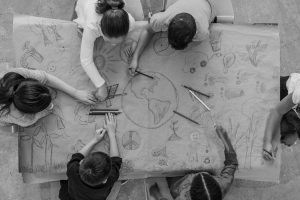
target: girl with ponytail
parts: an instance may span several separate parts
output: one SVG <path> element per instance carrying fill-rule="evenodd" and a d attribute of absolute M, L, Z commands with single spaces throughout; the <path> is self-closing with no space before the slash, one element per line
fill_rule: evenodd
<path fill-rule="evenodd" d="M 98 100 L 104 100 L 107 96 L 107 92 L 104 79 L 102 78 L 95 65 L 93 59 L 94 42 L 99 37 L 103 37 L 104 40 L 113 44 L 114 45 L 119 44 L 124 41 L 128 33 L 133 30 L 139 28 L 146 28 L 148 23 L 146 21 L 136 22 L 130 14 L 124 10 L 125 3 L 124 0 L 78 0 L 75 9 L 77 17 L 74 21 L 78 24 L 78 27 L 83 29 L 80 55 L 81 65 L 97 89 L 95 95 Z M 132 61 L 129 66 L 129 68 L 136 68 L 140 54 L 146 45 L 146 41 L 149 40 L 147 32 L 141 31 L 141 32 L 137 46 L 131 48 L 133 53 L 132 57 Z"/>
<path fill-rule="evenodd" d="M 53 107 L 51 94 L 48 86 L 62 91 L 84 103 L 89 104 L 94 104 L 96 100 L 92 93 L 93 92 L 77 90 L 56 77 L 39 70 L 32 70 L 21 68 L 15 68 L 7 71 L 7 72 L 0 80 L 0 125 L 4 126 L 9 125 L 16 124 L 23 127 L 29 126 L 35 123 L 36 121 L 50 113 Z"/>

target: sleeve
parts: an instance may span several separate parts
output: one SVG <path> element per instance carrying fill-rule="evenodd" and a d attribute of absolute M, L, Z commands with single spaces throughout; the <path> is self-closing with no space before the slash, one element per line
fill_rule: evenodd
<path fill-rule="evenodd" d="M 14 72 L 19 74 L 23 76 L 25 78 L 29 78 L 38 80 L 39 82 L 43 84 L 47 84 L 47 77 L 46 72 L 40 70 L 30 69 L 20 68 L 17 68 L 9 70 L 10 72 Z"/>
<path fill-rule="evenodd" d="M 84 156 L 83 155 L 79 153 L 74 153 L 76 154 L 73 154 L 70 161 L 68 162 L 67 167 L 67 173 L 68 179 L 79 167 L 79 163 L 83 158 L 84 160 Z"/>
<path fill-rule="evenodd" d="M 94 43 L 97 37 L 98 37 L 96 33 L 91 30 L 91 29 L 87 27 L 88 28 L 84 29 L 83 34 L 81 46 L 80 55 L 81 64 L 84 70 L 87 74 L 95 86 L 97 88 L 101 86 L 105 83 L 105 81 L 101 76 L 95 64 L 94 65 L 93 57 Z"/>
<path fill-rule="evenodd" d="M 168 26 L 169 22 L 163 17 L 165 13 L 163 12 L 159 12 L 161 13 L 157 13 L 152 16 L 150 20 L 150 25 L 153 31 L 156 32 L 164 32 L 168 30 Z"/>
<path fill-rule="evenodd" d="M 193 41 L 197 41 L 200 42 L 208 38 L 209 36 L 209 22 L 204 20 L 200 20 L 202 21 L 201 24 L 197 23 L 197 31 L 195 37 L 194 36 Z"/>
<path fill-rule="evenodd" d="M 119 177 L 119 173 L 121 166 L 122 162 L 122 158 L 118 157 L 111 157 L 112 162 L 112 166 L 111 177 L 113 182 L 116 182 L 117 181 Z"/>
<path fill-rule="evenodd" d="M 16 118 L 8 112 L 9 113 L 2 113 L 0 119 L 0 126 L 8 126 L 14 124 L 23 127 L 27 127 L 35 123 L 40 119 L 48 115 L 50 111 L 46 110 L 45 110 L 35 114 L 22 114 L 24 115 L 20 118 Z"/>
<path fill-rule="evenodd" d="M 224 151 L 225 155 L 225 159 L 224 163 L 225 165 L 220 174 L 221 175 L 216 176 L 215 178 L 219 185 L 220 185 L 223 196 L 227 193 L 233 181 L 235 172 L 237 168 L 238 164 L 236 153 L 233 151 Z"/>

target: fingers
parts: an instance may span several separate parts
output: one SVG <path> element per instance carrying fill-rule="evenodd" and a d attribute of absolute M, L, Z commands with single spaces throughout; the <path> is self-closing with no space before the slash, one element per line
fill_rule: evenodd
<path fill-rule="evenodd" d="M 263 153 L 261 154 L 263 154 L 263 158 L 268 161 L 274 160 L 273 153 L 269 151 L 268 151 L 265 149 L 263 149 Z"/>

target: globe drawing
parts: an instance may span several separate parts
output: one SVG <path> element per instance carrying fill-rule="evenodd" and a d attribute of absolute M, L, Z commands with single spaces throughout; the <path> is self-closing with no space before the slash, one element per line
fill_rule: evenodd
<path fill-rule="evenodd" d="M 122 109 L 127 118 L 133 123 L 138 126 L 143 128 L 154 129 L 158 128 L 163 125 L 171 119 L 174 115 L 173 110 L 176 110 L 178 105 L 178 97 L 176 89 L 171 80 L 164 75 L 160 73 L 156 72 L 143 72 L 154 77 L 154 79 L 141 75 L 136 76 L 130 80 L 124 90 L 124 92 L 128 94 L 122 97 Z"/>

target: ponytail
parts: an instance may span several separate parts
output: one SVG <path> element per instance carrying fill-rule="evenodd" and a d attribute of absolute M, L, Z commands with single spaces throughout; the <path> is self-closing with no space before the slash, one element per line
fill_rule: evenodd
<path fill-rule="evenodd" d="M 125 5 L 125 2 L 122 0 L 98 0 L 96 7 L 96 12 L 99 14 L 103 14 L 107 11 L 113 9 L 113 10 L 118 9 L 123 9 Z"/>
<path fill-rule="evenodd" d="M 25 78 L 19 74 L 14 72 L 10 72 L 6 74 L 0 81 L 0 111 L 9 110 L 10 105 L 13 103 L 16 108 L 23 113 L 34 114 L 43 110 L 47 108 L 50 104 L 52 100 L 50 92 L 48 88 L 36 80 L 35 79 Z"/>

